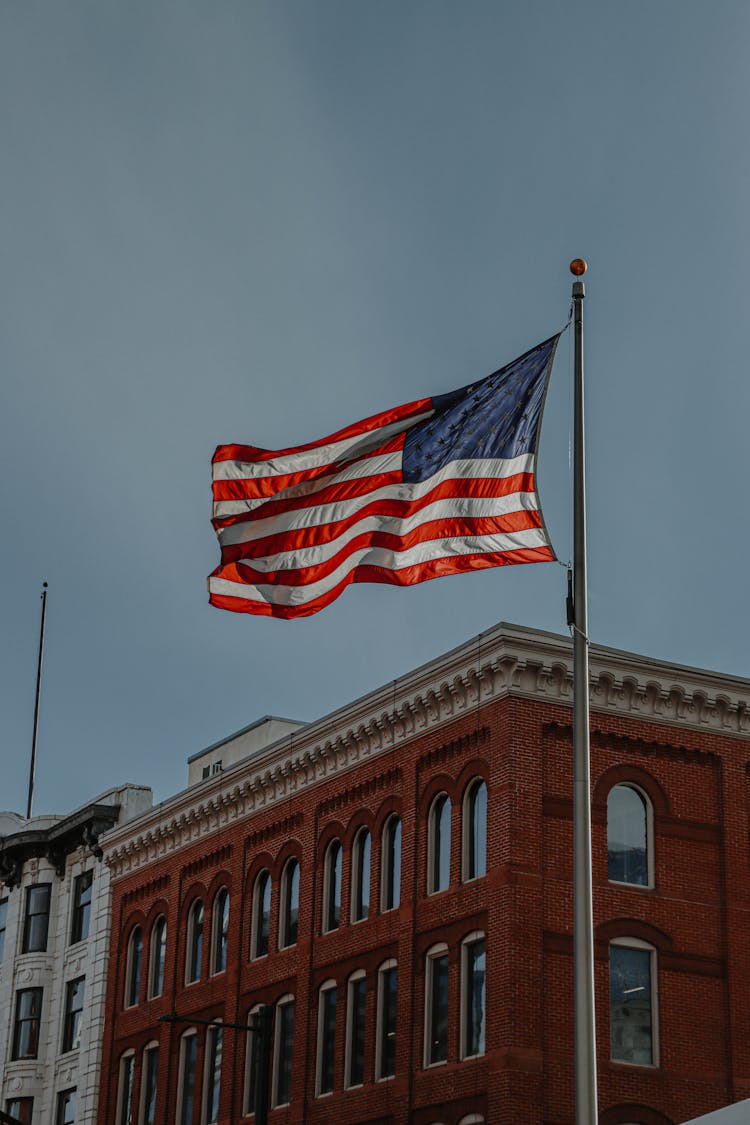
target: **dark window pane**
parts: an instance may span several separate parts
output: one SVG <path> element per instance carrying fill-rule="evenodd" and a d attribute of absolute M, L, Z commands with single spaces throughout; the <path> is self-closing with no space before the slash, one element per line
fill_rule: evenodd
<path fill-rule="evenodd" d="M 398 908 L 400 901 L 401 861 L 401 821 L 394 817 L 389 820 L 386 827 L 383 854 L 384 872 L 383 895 L 383 911 Z"/>
<path fill-rule="evenodd" d="M 283 886 L 282 909 L 283 913 L 281 931 L 281 946 L 286 947 L 296 944 L 298 937 L 299 898 L 300 882 L 300 868 L 296 860 L 291 860 L 285 869 L 283 879 Z"/>
<path fill-rule="evenodd" d="M 72 925 L 71 930 L 71 944 L 88 938 L 92 895 L 93 870 L 90 870 L 76 877 L 74 884 Z"/>
<path fill-rule="evenodd" d="M 214 1027 L 209 1029 L 207 1038 L 208 1060 L 206 1091 L 206 1122 L 210 1125 L 218 1121 L 221 1078 L 223 1039 L 223 1029 Z"/>
<path fill-rule="evenodd" d="M 255 893 L 255 927 L 254 948 L 251 955 L 255 958 L 265 956 L 269 950 L 272 881 L 269 872 L 263 871 L 257 878 Z"/>
<path fill-rule="evenodd" d="M 227 889 L 223 888 L 216 897 L 213 909 L 214 913 L 213 928 L 214 939 L 212 973 L 218 973 L 226 970 L 229 924 L 230 897 Z"/>
<path fill-rule="evenodd" d="M 450 878 L 451 816 L 451 803 L 449 797 L 443 793 L 437 800 L 433 806 L 430 819 L 431 840 L 430 845 L 431 862 L 430 885 L 429 889 L 431 893 L 443 890 L 449 886 Z"/>
<path fill-rule="evenodd" d="M 609 880 L 638 885 L 648 885 L 647 830 L 647 812 L 645 803 L 639 792 L 628 786 L 618 785 L 611 790 L 608 799 L 607 819 L 608 831 L 608 876 Z"/>
<path fill-rule="evenodd" d="M 76 1103 L 76 1089 L 72 1089 L 58 1094 L 56 1125 L 75 1125 Z"/>
<path fill-rule="evenodd" d="M 318 1086 L 318 1090 L 321 1095 L 333 1091 L 334 1081 L 335 1047 L 337 992 L 337 988 L 329 988 L 320 993 L 320 1002 L 319 1033 L 321 1038 L 320 1049 L 320 1068 Z"/>
<path fill-rule="evenodd" d="M 69 982 L 66 987 L 66 994 L 62 1051 L 66 1052 L 78 1048 L 80 1043 L 81 1019 L 84 1002 L 85 984 L 85 978 L 79 978 Z"/>
<path fill-rule="evenodd" d="M 182 1065 L 180 1091 L 180 1106 L 179 1125 L 192 1125 L 195 1093 L 196 1062 L 197 1056 L 197 1034 L 190 1034 L 182 1039 Z"/>
<path fill-rule="evenodd" d="M 149 997 L 157 997 L 163 994 L 166 953 L 167 926 L 165 917 L 159 917 L 153 927 L 151 934 L 151 944 L 150 955 L 151 967 L 149 987 Z"/>
<path fill-rule="evenodd" d="M 27 889 L 23 944 L 22 952 L 45 952 L 47 947 L 51 886 L 50 884 L 40 884 Z"/>
<path fill-rule="evenodd" d="M 202 963 L 203 928 L 204 918 L 204 908 L 201 901 L 197 901 L 191 909 L 189 917 L 188 932 L 188 951 L 187 982 L 191 983 L 200 979 Z"/>
<path fill-rule="evenodd" d="M 652 953 L 648 950 L 636 949 L 612 944 L 610 948 L 610 1017 L 611 1057 L 616 1060 L 643 1065 L 653 1065 L 652 995 L 651 968 Z"/>
<path fill-rule="evenodd" d="M 118 1098 L 118 1112 L 117 1125 L 133 1125 L 133 1091 L 135 1063 L 134 1055 L 130 1054 L 122 1059 L 120 1065 L 120 1078 Z"/>
<path fill-rule="evenodd" d="M 327 931 L 338 928 L 340 921 L 342 862 L 342 850 L 339 841 L 334 841 L 329 847 L 326 854 L 325 889 L 325 912 L 323 929 Z"/>
<path fill-rule="evenodd" d="M 355 880 L 354 899 L 354 921 L 366 919 L 369 915 L 370 893 L 371 839 L 369 831 L 364 830 L 356 837 L 355 850 L 354 876 Z"/>
<path fill-rule="evenodd" d="M 291 1090 L 294 1025 L 294 1001 L 288 1001 L 277 1008 L 278 1029 L 277 1033 L 276 1088 L 274 1094 L 274 1105 L 281 1105 L 289 1103 Z"/>
<path fill-rule="evenodd" d="M 7 923 L 8 900 L 7 897 L 0 900 L 0 963 L 2 963 L 4 951 L 5 938 Z"/>
<path fill-rule="evenodd" d="M 16 1017 L 14 1027 L 13 1049 L 12 1056 L 14 1060 L 37 1057 L 39 1042 L 39 1033 L 43 994 L 43 988 L 34 988 L 19 991 L 16 995 Z"/>
<path fill-rule="evenodd" d="M 448 1007 L 448 953 L 428 958 L 428 979 L 430 1010 L 428 1032 L 429 1036 L 427 1056 L 429 1064 L 445 1061 L 447 1057 Z"/>
<path fill-rule="evenodd" d="M 379 1002 L 380 1028 L 379 1039 L 379 1070 L 378 1077 L 387 1077 L 395 1075 L 396 1030 L 398 973 L 396 965 L 380 971 L 379 978 L 380 989 Z"/>
<path fill-rule="evenodd" d="M 467 804 L 467 810 L 469 817 L 467 832 L 468 858 L 466 876 L 471 879 L 483 876 L 486 872 L 486 831 L 487 809 L 487 789 L 485 783 L 481 782 L 473 786 Z"/>
<path fill-rule="evenodd" d="M 159 1050 L 156 1045 L 145 1050 L 143 1063 L 142 1080 L 144 1084 L 143 1099 L 143 1116 L 142 1125 L 155 1125 L 156 1117 L 156 1099 L 158 1079 L 158 1070 Z"/>
<path fill-rule="evenodd" d="M 21 1123 L 21 1125 L 32 1125 L 33 1103 L 33 1098 L 15 1098 L 6 1101 L 6 1113 Z"/>
<path fill-rule="evenodd" d="M 140 927 L 136 927 L 132 934 L 130 941 L 128 959 L 128 977 L 126 991 L 126 1006 L 130 1007 L 137 1005 L 139 1001 L 143 948 L 143 935 Z"/>
<path fill-rule="evenodd" d="M 362 1084 L 364 1079 L 364 1052 L 366 1009 L 366 978 L 361 978 L 349 983 L 349 999 L 348 1028 L 350 1037 L 348 1046 L 349 1058 L 347 1081 L 348 1086 L 356 1086 Z"/>
<path fill-rule="evenodd" d="M 471 943 L 465 947 L 464 962 L 466 977 L 464 985 L 464 997 L 465 1009 L 464 1013 L 465 1031 L 464 1054 L 468 1056 L 481 1055 L 485 1054 L 486 1010 L 486 958 L 485 943 L 483 939 Z"/>

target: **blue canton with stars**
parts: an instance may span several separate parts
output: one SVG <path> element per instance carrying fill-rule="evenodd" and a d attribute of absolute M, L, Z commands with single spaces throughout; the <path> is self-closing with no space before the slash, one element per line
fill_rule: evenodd
<path fill-rule="evenodd" d="M 432 398 L 435 413 L 430 419 L 411 428 L 407 433 L 403 449 L 402 470 L 404 481 L 418 482 L 428 478 L 452 461 L 460 459 L 505 459 L 536 452 L 542 410 L 550 368 L 558 340 L 559 333 L 482 380 L 454 392 Z"/>

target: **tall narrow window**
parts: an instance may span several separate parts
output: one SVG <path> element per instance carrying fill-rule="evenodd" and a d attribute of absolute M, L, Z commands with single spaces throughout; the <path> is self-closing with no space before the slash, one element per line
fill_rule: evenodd
<path fill-rule="evenodd" d="M 85 978 L 81 977 L 67 983 L 66 988 L 62 1049 L 63 1053 L 76 1049 L 80 1045 L 81 1020 L 84 1001 L 85 983 Z"/>
<path fill-rule="evenodd" d="M 654 997 L 654 949 L 637 939 L 623 939 L 610 945 L 610 1024 L 611 1058 L 620 1062 L 649 1066 L 656 1065 L 656 1027 Z"/>
<path fill-rule="evenodd" d="M 141 1077 L 141 1101 L 139 1121 L 141 1125 L 155 1125 L 156 1117 L 156 1101 L 158 1081 L 159 1047 L 157 1043 L 151 1043 L 144 1050 L 143 1055 Z"/>
<path fill-rule="evenodd" d="M 607 807 L 608 877 L 610 881 L 646 886 L 650 884 L 648 847 L 650 810 L 643 795 L 636 789 L 627 785 L 616 785 L 609 793 Z"/>
<path fill-rule="evenodd" d="M 296 944 L 298 937 L 299 900 L 300 886 L 300 866 L 296 859 L 291 859 L 286 865 L 282 874 L 280 901 L 281 913 L 279 933 L 279 948 L 285 948 Z"/>
<path fill-rule="evenodd" d="M 223 1029 L 219 1027 L 210 1027 L 207 1034 L 206 1049 L 205 1112 L 204 1122 L 208 1125 L 214 1125 L 218 1122 L 221 1079 L 223 1040 Z"/>
<path fill-rule="evenodd" d="M 447 1058 L 448 1038 L 448 954 L 446 946 L 440 945 L 430 950 L 426 957 L 425 988 L 425 1066 L 430 1066 L 445 1062 Z"/>
<path fill-rule="evenodd" d="M 484 1055 L 486 1047 L 486 950 L 484 934 L 472 934 L 462 942 L 461 953 L 461 1054 L 463 1058 Z"/>
<path fill-rule="evenodd" d="M 345 1072 L 345 1087 L 353 1087 L 362 1085 L 364 1080 L 364 1066 L 366 1011 L 366 977 L 364 971 L 358 971 L 349 978 L 347 989 Z"/>
<path fill-rule="evenodd" d="M 119 1069 L 118 1094 L 116 1119 L 117 1125 L 133 1125 L 133 1098 L 135 1063 L 135 1054 L 131 1051 L 121 1057 Z"/>
<path fill-rule="evenodd" d="M 329 845 L 326 852 L 324 868 L 323 911 L 322 929 L 325 932 L 337 929 L 340 923 L 342 868 L 342 849 L 339 840 L 334 840 Z"/>
<path fill-rule="evenodd" d="M 71 944 L 84 940 L 88 938 L 92 896 L 93 870 L 88 870 L 75 878 L 73 890 L 73 907 L 71 921 L 71 933 L 70 938 Z"/>
<path fill-rule="evenodd" d="M 202 965 L 203 934 L 204 918 L 204 908 L 201 900 L 196 900 L 191 907 L 188 918 L 187 937 L 186 983 L 191 983 L 200 980 Z"/>
<path fill-rule="evenodd" d="M 76 1106 L 77 1098 L 77 1090 L 74 1088 L 62 1092 L 58 1094 L 56 1118 L 56 1125 L 75 1125 Z"/>
<path fill-rule="evenodd" d="M 195 1030 L 191 1030 L 183 1035 L 181 1040 L 177 1118 L 178 1125 L 192 1125 L 195 1099 L 195 1086 L 197 1055 L 197 1034 Z"/>
<path fill-rule="evenodd" d="M 428 893 L 434 893 L 447 889 L 450 882 L 451 818 L 451 801 L 447 794 L 442 793 L 433 801 L 428 820 Z"/>
<path fill-rule="evenodd" d="M 381 852 L 381 910 L 385 912 L 400 907 L 401 855 L 401 821 L 397 816 L 393 816 L 388 819 L 383 830 Z"/>
<path fill-rule="evenodd" d="M 334 1080 L 337 996 L 336 981 L 328 981 L 319 990 L 318 1020 L 317 1029 L 317 1073 L 316 1092 L 318 1096 L 331 1093 L 334 1087 Z"/>
<path fill-rule="evenodd" d="M 153 925 L 151 931 L 149 958 L 149 998 L 154 998 L 162 995 L 164 986 L 164 979 L 166 955 L 167 924 L 165 916 L 159 916 Z"/>
<path fill-rule="evenodd" d="M 463 879 L 467 881 L 484 876 L 486 872 L 487 812 L 487 786 L 483 780 L 477 778 L 469 785 L 464 799 L 463 820 Z"/>
<path fill-rule="evenodd" d="M 267 955 L 269 951 L 272 882 L 270 874 L 267 870 L 263 870 L 256 879 L 253 895 L 253 913 L 251 933 L 251 957 L 255 959 Z"/>
<path fill-rule="evenodd" d="M 213 975 L 225 971 L 227 966 L 227 955 L 229 928 L 230 897 L 227 888 L 222 888 L 217 894 L 214 900 L 212 915 L 212 960 L 211 969 Z"/>
<path fill-rule="evenodd" d="M 369 917 L 370 895 L 371 837 L 368 829 L 361 829 L 355 838 L 353 850 L 352 869 L 352 906 L 351 913 L 352 923 L 363 920 Z"/>
<path fill-rule="evenodd" d="M 378 1080 L 395 1076 L 398 973 L 396 960 L 389 960 L 379 967 L 377 986 L 376 1044 L 375 1074 Z"/>
<path fill-rule="evenodd" d="M 276 1015 L 274 1035 L 273 1088 L 273 1106 L 288 1105 L 291 1095 L 295 1004 L 294 997 L 288 996 L 279 1000 L 276 1007 Z"/>
<path fill-rule="evenodd" d="M 27 888 L 22 953 L 43 952 L 47 949 L 51 888 L 51 884 L 40 884 Z"/>
<path fill-rule="evenodd" d="M 32 1121 L 33 1107 L 33 1098 L 14 1098 L 6 1101 L 6 1113 L 17 1121 L 24 1125 L 31 1125 Z"/>
<path fill-rule="evenodd" d="M 2 963 L 4 951 L 5 937 L 7 925 L 8 899 L 7 897 L 0 900 L 0 963 Z"/>
<path fill-rule="evenodd" d="M 258 1079 L 262 1062 L 260 1055 L 260 1031 L 256 1029 L 260 1019 L 261 1005 L 256 1005 L 249 1011 L 246 1023 L 252 1030 L 247 1032 L 245 1067 L 245 1076 L 243 1098 L 243 1116 L 253 1114 L 257 1111 Z"/>
<path fill-rule="evenodd" d="M 131 1007 L 137 1005 L 139 1001 L 143 951 L 143 935 L 141 927 L 137 925 L 132 933 L 128 945 L 126 970 L 125 1007 Z"/>
<path fill-rule="evenodd" d="M 16 1005 L 12 1053 L 12 1060 L 31 1059 L 36 1058 L 38 1053 L 40 1024 L 43 996 L 43 988 L 32 988 L 17 991 L 16 996 Z"/>

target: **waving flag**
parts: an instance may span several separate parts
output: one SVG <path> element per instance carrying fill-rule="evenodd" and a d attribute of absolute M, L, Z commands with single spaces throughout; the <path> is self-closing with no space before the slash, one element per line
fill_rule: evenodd
<path fill-rule="evenodd" d="M 210 603 L 222 609 L 288 618 L 312 615 L 334 600 L 349 583 L 365 581 L 409 585 L 440 576 L 492 566 L 550 561 L 555 559 L 543 522 L 535 486 L 536 455 L 544 400 L 558 334 L 486 378 L 449 394 L 421 399 L 374 416 L 314 443 L 275 451 L 240 445 L 219 445 L 213 459 L 213 523 L 221 548 L 221 564 L 209 578 Z"/>

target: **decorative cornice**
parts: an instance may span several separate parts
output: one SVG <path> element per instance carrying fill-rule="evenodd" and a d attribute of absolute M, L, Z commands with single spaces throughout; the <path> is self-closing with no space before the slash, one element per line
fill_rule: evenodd
<path fill-rule="evenodd" d="M 480 722 L 482 706 L 510 696 L 570 707 L 572 703 L 572 647 L 570 638 L 502 623 L 448 653 L 284 738 L 200 785 L 191 787 L 139 817 L 109 832 L 102 842 L 115 879 L 309 789 L 457 718 L 473 713 Z M 659 661 L 594 645 L 590 649 L 590 700 L 593 711 L 742 739 L 750 739 L 750 681 Z"/>

